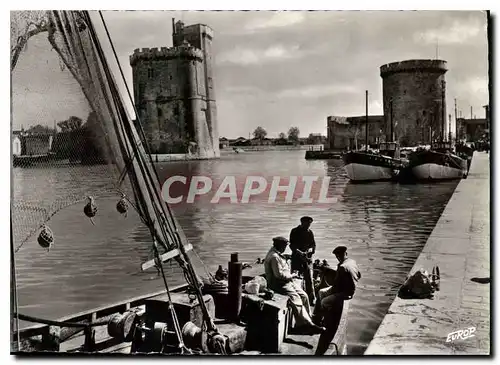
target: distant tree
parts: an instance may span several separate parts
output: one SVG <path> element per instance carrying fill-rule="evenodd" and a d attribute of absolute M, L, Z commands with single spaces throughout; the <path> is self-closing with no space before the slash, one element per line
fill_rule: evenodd
<path fill-rule="evenodd" d="M 295 143 L 298 143 L 299 141 L 300 131 L 298 127 L 291 127 L 288 132 L 288 139 L 291 141 Z"/>
<path fill-rule="evenodd" d="M 253 134 L 255 138 L 262 140 L 267 137 L 267 132 L 264 128 L 259 126 L 254 130 Z"/>
<path fill-rule="evenodd" d="M 57 123 L 57 124 L 61 130 L 61 132 L 66 132 L 74 130 L 76 130 L 82 127 L 83 121 L 81 118 L 74 116 L 70 116 L 68 119 Z"/>
<path fill-rule="evenodd" d="M 349 124 L 348 130 L 354 141 L 354 146 L 349 146 L 350 149 L 354 148 L 356 151 L 358 148 L 358 137 L 360 136 L 361 130 L 359 123 L 353 122 Z"/>
<path fill-rule="evenodd" d="M 326 137 L 322 135 L 315 135 L 312 133 L 310 133 L 307 139 L 307 144 L 322 144 L 326 143 Z"/>
<path fill-rule="evenodd" d="M 282 133 L 279 133 L 279 139 L 286 139 L 286 134 L 284 132 L 280 132 Z"/>
<path fill-rule="evenodd" d="M 26 132 L 36 134 L 52 134 L 54 133 L 54 129 L 47 126 L 44 126 L 39 124 L 29 128 Z"/>
<path fill-rule="evenodd" d="M 314 144 L 315 142 L 315 138 L 313 134 L 311 133 L 310 133 L 307 139 L 307 143 L 310 144 Z"/>

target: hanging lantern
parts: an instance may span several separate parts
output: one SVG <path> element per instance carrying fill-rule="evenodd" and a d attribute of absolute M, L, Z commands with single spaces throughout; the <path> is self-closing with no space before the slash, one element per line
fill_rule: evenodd
<path fill-rule="evenodd" d="M 40 232 L 37 240 L 40 246 L 50 252 L 50 248 L 54 242 L 54 237 L 53 233 L 50 229 L 50 228 L 45 225 L 43 225 Z"/>
<path fill-rule="evenodd" d="M 89 196 L 87 197 L 88 201 L 84 208 L 84 214 L 88 217 L 90 218 L 91 223 L 95 225 L 93 218 L 96 215 L 97 211 L 97 206 L 93 197 L 91 196 Z"/>
<path fill-rule="evenodd" d="M 121 214 L 122 214 L 126 217 L 127 217 L 128 205 L 128 203 L 126 199 L 124 194 L 122 194 L 122 198 L 119 201 L 116 206 L 117 211 Z"/>

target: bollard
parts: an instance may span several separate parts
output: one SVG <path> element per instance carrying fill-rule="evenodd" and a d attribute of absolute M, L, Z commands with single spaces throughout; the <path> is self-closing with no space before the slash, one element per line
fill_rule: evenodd
<path fill-rule="evenodd" d="M 235 321 L 239 321 L 239 316 L 241 308 L 242 298 L 242 263 L 238 261 L 238 253 L 231 253 L 231 260 L 228 264 L 228 319 Z"/>

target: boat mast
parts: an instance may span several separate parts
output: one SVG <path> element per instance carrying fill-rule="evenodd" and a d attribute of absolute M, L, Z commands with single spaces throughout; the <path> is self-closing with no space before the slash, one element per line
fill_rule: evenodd
<path fill-rule="evenodd" d="M 368 151 L 368 90 L 365 91 L 366 105 L 366 123 L 365 130 L 366 128 L 365 135 L 365 140 L 366 138 L 365 145 L 365 150 Z"/>
<path fill-rule="evenodd" d="M 390 142 L 392 142 L 394 141 L 393 126 L 393 99 L 391 96 L 390 101 Z"/>
<path fill-rule="evenodd" d="M 452 140 L 451 123 L 452 118 L 451 114 L 449 114 L 448 129 L 449 129 L 448 134 L 448 139 L 451 145 Z"/>
<path fill-rule="evenodd" d="M 442 98 L 441 102 L 442 110 L 441 120 L 442 118 L 441 129 L 441 140 L 444 141 L 445 139 L 445 130 L 446 118 L 445 99 L 445 82 L 446 81 L 442 80 L 442 90 L 441 88 L 442 94 Z"/>

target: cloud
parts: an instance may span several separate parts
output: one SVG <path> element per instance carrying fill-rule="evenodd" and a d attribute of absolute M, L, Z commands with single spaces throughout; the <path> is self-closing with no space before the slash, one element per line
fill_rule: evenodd
<path fill-rule="evenodd" d="M 270 16 L 266 16 L 266 18 L 258 18 L 247 23 L 244 27 L 245 30 L 251 32 L 265 30 L 272 28 L 278 28 L 287 27 L 298 24 L 304 22 L 305 17 L 303 12 L 287 11 L 277 12 L 271 13 Z M 268 14 L 270 13 L 264 13 L 264 14 Z"/>
<path fill-rule="evenodd" d="M 354 84 L 332 84 L 328 85 L 317 85 L 305 87 L 304 88 L 286 89 L 278 93 L 276 97 L 280 98 L 317 98 L 339 94 L 353 94 L 360 93 L 360 89 Z"/>
<path fill-rule="evenodd" d="M 465 80 L 467 81 L 461 82 L 458 86 L 459 88 L 470 93 L 474 95 L 475 94 L 488 94 L 488 79 L 484 77 L 472 77 Z"/>
<path fill-rule="evenodd" d="M 288 46 L 277 44 L 278 45 L 273 45 L 263 49 L 240 48 L 236 48 L 221 54 L 217 57 L 217 63 L 230 63 L 242 65 L 260 64 L 264 63 L 273 62 L 289 59 L 298 58 L 304 56 L 298 45 Z"/>
<path fill-rule="evenodd" d="M 452 23 L 452 26 L 446 26 L 436 29 L 431 29 L 424 32 L 416 33 L 414 35 L 414 41 L 428 44 L 432 43 L 436 43 L 444 45 L 462 44 L 478 36 L 482 30 L 486 35 L 486 24 L 482 25 L 480 21 L 466 22 L 462 22 L 457 20 Z"/>

